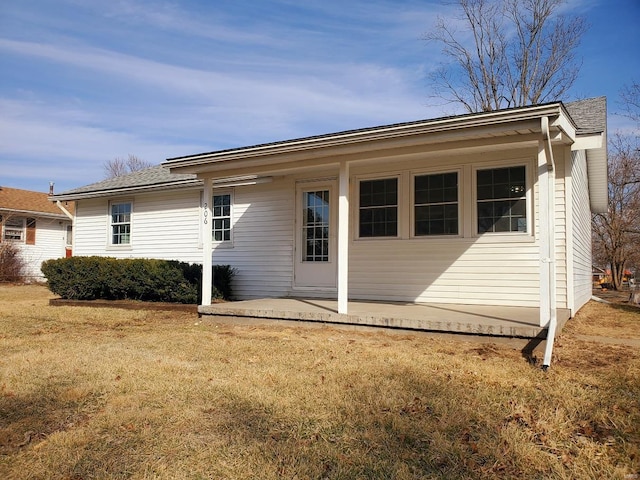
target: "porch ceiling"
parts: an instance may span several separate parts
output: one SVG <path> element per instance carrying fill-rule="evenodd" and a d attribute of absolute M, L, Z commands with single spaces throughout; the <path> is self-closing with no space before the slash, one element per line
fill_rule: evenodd
<path fill-rule="evenodd" d="M 527 307 L 487 306 L 476 306 L 453 304 L 431 304 L 349 301 L 349 314 L 337 314 L 337 301 L 333 300 L 294 298 L 267 298 L 200 306 L 198 310 L 201 315 L 226 316 L 307 321 L 432 331 L 449 332 L 478 335 L 535 338 L 547 329 L 539 326 L 539 309 Z M 559 331 L 569 317 L 569 310 L 560 310 L 558 313 Z"/>

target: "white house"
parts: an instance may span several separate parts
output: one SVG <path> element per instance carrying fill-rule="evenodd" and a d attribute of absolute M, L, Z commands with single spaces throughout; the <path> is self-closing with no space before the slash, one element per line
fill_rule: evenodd
<path fill-rule="evenodd" d="M 4 187 L 0 187 L 0 245 L 9 243 L 18 247 L 20 251 L 20 256 L 25 264 L 24 276 L 28 279 L 38 281 L 45 280 L 40 268 L 43 261 L 71 255 L 72 243 L 72 223 L 74 208 L 72 203 L 55 205 L 50 202 L 47 194 L 33 191 Z"/>
<path fill-rule="evenodd" d="M 606 101 L 604 97 L 569 103 L 555 103 L 382 126 L 169 159 L 157 167 L 54 195 L 52 200 L 76 201 L 74 255 L 104 255 L 116 257 L 148 257 L 231 265 L 237 269 L 233 293 L 240 299 L 287 296 L 337 298 L 339 313 L 346 313 L 350 299 L 540 307 L 540 326 L 553 322 L 558 309 L 571 316 L 591 297 L 591 213 L 607 210 Z M 203 305 L 210 303 L 210 269 L 205 269 Z"/>

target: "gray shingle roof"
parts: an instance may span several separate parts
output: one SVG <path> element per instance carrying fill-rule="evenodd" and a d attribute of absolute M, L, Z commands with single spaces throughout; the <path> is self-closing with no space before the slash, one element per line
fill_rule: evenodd
<path fill-rule="evenodd" d="M 108 179 L 61 193 L 60 195 L 69 195 L 86 193 L 103 192 L 140 187 L 163 186 L 170 186 L 173 184 L 178 184 L 193 183 L 194 185 L 201 183 L 194 174 L 172 174 L 164 167 L 159 165 L 153 167 Z"/>
<path fill-rule="evenodd" d="M 566 103 L 565 106 L 569 114 L 576 124 L 578 134 L 585 134 L 605 132 L 607 119 L 606 116 L 606 97 L 602 96 L 600 97 L 592 98 Z"/>

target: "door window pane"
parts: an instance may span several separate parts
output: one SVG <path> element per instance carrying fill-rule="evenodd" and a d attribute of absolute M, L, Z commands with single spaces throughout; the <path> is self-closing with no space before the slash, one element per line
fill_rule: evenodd
<path fill-rule="evenodd" d="M 329 256 L 330 213 L 329 194 L 329 190 L 316 190 L 312 191 L 303 192 L 303 221 L 302 230 L 304 248 L 303 249 L 303 261 L 310 262 L 329 262 Z"/>

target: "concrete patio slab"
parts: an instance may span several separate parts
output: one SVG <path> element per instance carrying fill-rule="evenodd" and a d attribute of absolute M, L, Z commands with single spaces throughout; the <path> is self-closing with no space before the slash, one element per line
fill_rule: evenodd
<path fill-rule="evenodd" d="M 397 328 L 415 330 L 447 332 L 481 335 L 532 338 L 540 336 L 546 329 L 539 326 L 539 308 L 491 306 L 476 306 L 452 304 L 431 304 L 349 301 L 348 314 L 337 314 L 337 301 L 328 299 L 276 298 L 259 299 L 215 304 L 210 306 L 198 306 L 199 315 L 227 316 L 304 321 Z M 558 310 L 558 334 L 569 316 L 569 310 Z"/>

